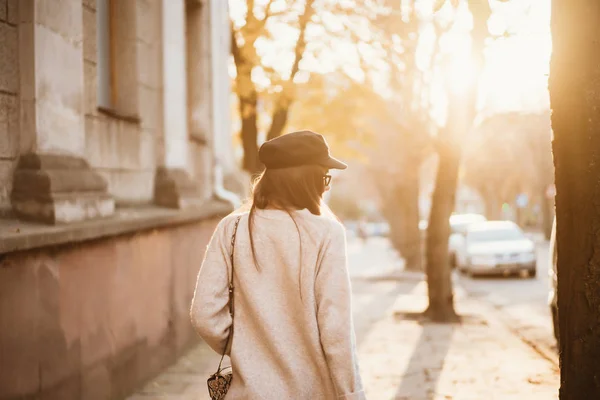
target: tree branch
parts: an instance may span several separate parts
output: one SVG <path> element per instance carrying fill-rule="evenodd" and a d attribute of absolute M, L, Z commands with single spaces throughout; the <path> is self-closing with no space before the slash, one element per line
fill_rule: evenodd
<path fill-rule="evenodd" d="M 274 1 L 275 0 L 269 0 L 269 1 L 266 6 L 265 10 L 265 14 L 264 18 L 262 18 L 260 22 L 261 22 L 262 26 L 264 26 L 271 15 L 271 7 Z"/>
<path fill-rule="evenodd" d="M 267 136 L 267 140 L 280 136 L 288 120 L 290 105 L 292 104 L 294 95 L 293 90 L 295 86 L 293 81 L 299 69 L 299 65 L 304 55 L 306 44 L 306 29 L 314 13 L 314 7 L 315 0 L 306 0 L 304 12 L 299 18 L 299 35 L 295 45 L 294 54 L 294 60 L 288 80 L 283 83 L 282 90 L 278 97 L 277 101 L 274 108 L 272 120 Z"/>
<path fill-rule="evenodd" d="M 260 19 L 256 18 L 255 14 L 249 15 L 248 19 L 245 26 L 244 25 L 245 38 L 248 38 L 253 43 L 261 34 L 265 28 L 268 20 L 272 17 L 285 14 L 289 12 L 288 10 L 284 10 L 279 12 L 272 12 L 272 5 L 274 2 L 274 0 L 270 0 L 265 7 L 265 13 L 264 17 Z"/>
<path fill-rule="evenodd" d="M 236 33 L 233 22 L 231 21 L 230 20 L 231 40 L 231 52 L 234 59 L 234 61 L 236 68 L 236 70 L 239 74 L 239 66 L 241 63 L 241 54 L 240 49 L 237 42 Z"/>
<path fill-rule="evenodd" d="M 305 36 L 307 27 L 314 13 L 314 4 L 315 0 L 307 0 L 306 3 L 304 13 L 300 16 L 299 21 L 299 28 L 300 30 L 298 39 L 296 43 L 294 52 L 295 56 L 290 75 L 289 82 L 293 82 L 293 80 L 299 69 L 299 64 L 304 54 L 304 51 L 306 47 L 306 40 Z"/>
<path fill-rule="evenodd" d="M 256 19 L 254 12 L 254 5 L 255 1 L 253 0 L 247 0 L 247 14 L 246 23 L 252 23 L 257 20 Z"/>

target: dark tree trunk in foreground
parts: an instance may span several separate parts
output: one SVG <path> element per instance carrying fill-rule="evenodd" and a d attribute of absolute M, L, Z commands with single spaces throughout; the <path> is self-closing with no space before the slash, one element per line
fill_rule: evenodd
<path fill-rule="evenodd" d="M 600 112 L 600 30 L 600 3 L 592 0 L 552 0 L 552 22 L 551 22 L 553 46 L 549 83 L 554 139 L 553 146 L 557 192 L 556 201 L 558 257 L 558 299 L 560 335 L 561 400 L 600 399 Z"/>
<path fill-rule="evenodd" d="M 455 206 L 455 195 L 458 179 L 458 173 L 460 158 L 460 152 L 458 148 L 447 143 L 442 145 L 438 151 L 439 155 L 439 161 L 428 226 L 426 240 L 426 269 L 429 303 L 425 315 L 435 321 L 444 322 L 450 322 L 458 320 L 454 308 L 452 281 L 451 271 L 448 254 L 448 243 L 450 232 L 449 218 Z"/>

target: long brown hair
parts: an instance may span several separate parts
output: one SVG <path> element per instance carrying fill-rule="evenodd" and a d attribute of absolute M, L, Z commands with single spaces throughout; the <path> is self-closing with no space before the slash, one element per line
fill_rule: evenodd
<path fill-rule="evenodd" d="M 327 169 L 318 165 L 306 165 L 296 167 L 277 169 L 267 169 L 258 177 L 253 186 L 252 195 L 252 201 L 250 207 L 248 224 L 252 256 L 257 269 L 260 269 L 256 254 L 253 237 L 253 228 L 255 212 L 258 209 L 277 209 L 287 212 L 296 226 L 300 238 L 300 228 L 292 213 L 297 210 L 308 209 L 313 215 L 321 215 L 321 207 L 323 195 L 326 189 L 324 179 Z M 302 243 L 300 239 L 300 257 L 302 257 Z"/>

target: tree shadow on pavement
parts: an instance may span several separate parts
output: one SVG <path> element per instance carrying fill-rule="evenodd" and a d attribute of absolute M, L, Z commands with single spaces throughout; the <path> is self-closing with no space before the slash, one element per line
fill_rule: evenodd
<path fill-rule="evenodd" d="M 394 399 L 399 400 L 433 400 L 444 395 L 441 393 L 436 393 L 436 388 L 442 372 L 445 359 L 451 346 L 452 338 L 456 326 L 453 324 L 440 324 L 423 321 L 421 334 L 417 343 L 414 348 L 408 364 L 402 375 L 402 381 L 398 389 L 395 394 Z"/>

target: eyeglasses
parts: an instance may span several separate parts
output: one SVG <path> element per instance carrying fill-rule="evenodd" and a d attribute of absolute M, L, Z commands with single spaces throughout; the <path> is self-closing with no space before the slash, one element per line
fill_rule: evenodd
<path fill-rule="evenodd" d="M 324 184 L 326 187 L 330 185 L 331 184 L 332 176 L 330 175 L 326 175 L 323 177 L 324 183 Z"/>

